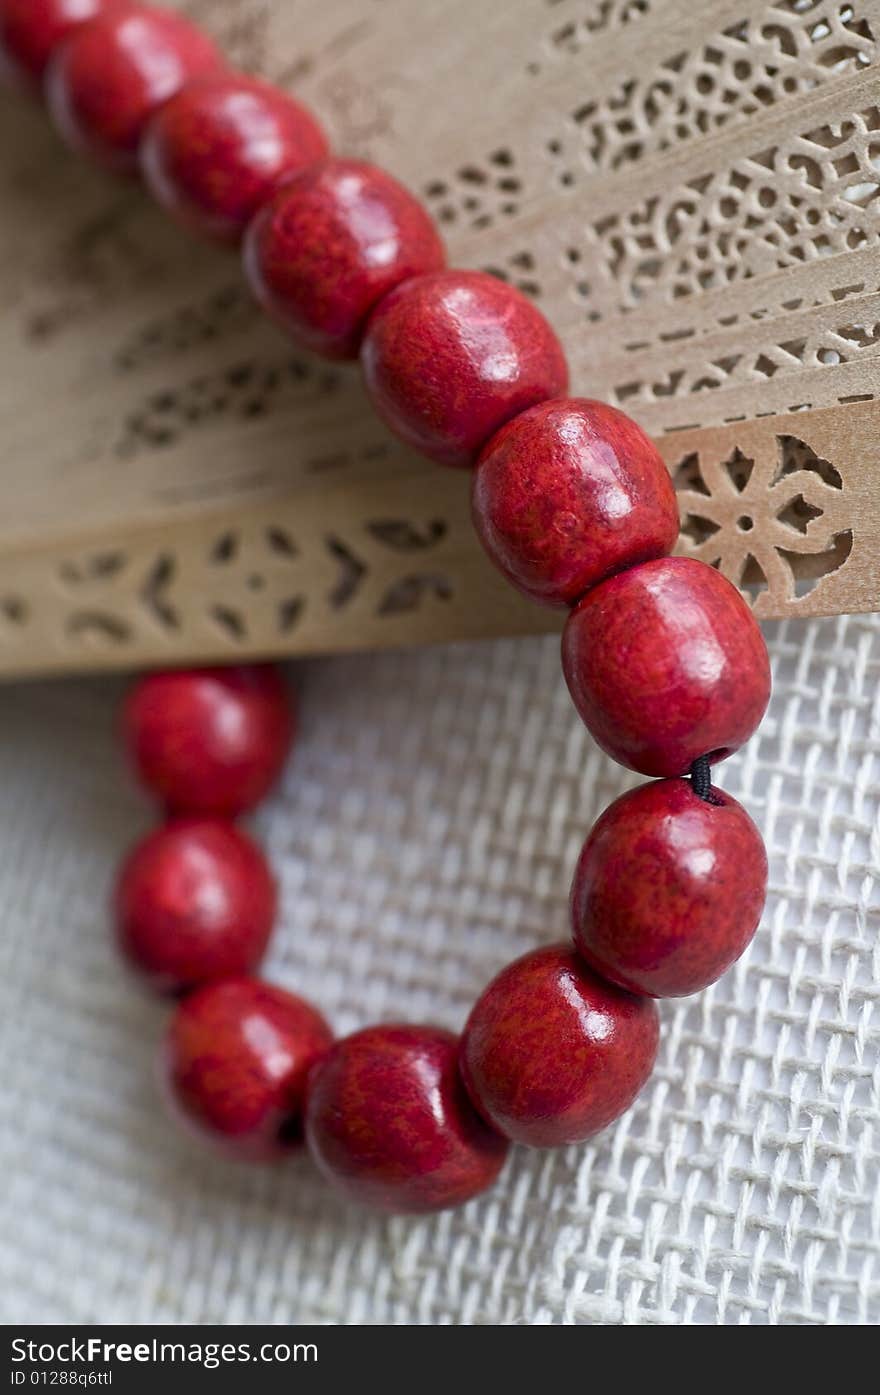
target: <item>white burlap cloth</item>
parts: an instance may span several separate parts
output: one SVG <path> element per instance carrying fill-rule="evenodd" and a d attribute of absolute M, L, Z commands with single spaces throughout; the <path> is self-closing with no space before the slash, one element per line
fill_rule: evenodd
<path fill-rule="evenodd" d="M 544 1154 L 516 1151 L 497 1189 L 461 1211 L 426 1220 L 380 1220 L 337 1201 L 304 1159 L 281 1170 L 251 1170 L 207 1158 L 164 1119 L 153 1090 L 153 1050 L 166 1011 L 133 988 L 114 959 L 105 910 L 106 888 L 122 850 L 151 816 L 123 776 L 111 728 L 118 684 L 92 681 L 0 690 L 0 1101 L 0 1318 L 7 1321 L 454 1323 L 876 1323 L 880 1317 L 880 1196 L 878 1079 L 880 875 L 880 622 L 852 618 L 770 628 L 776 693 L 761 733 L 720 778 L 753 811 L 769 845 L 772 887 L 763 925 L 749 954 L 712 992 L 664 1009 L 659 1068 L 634 1110 L 591 1146 Z M 255 820 L 283 882 L 283 913 L 268 971 L 319 1002 L 341 1032 L 377 1018 L 400 1017 L 459 1026 L 481 985 L 513 955 L 567 934 L 566 900 L 572 867 L 590 822 L 627 781 L 592 745 L 569 707 L 552 638 L 302 665 L 302 735 L 281 791 Z"/>

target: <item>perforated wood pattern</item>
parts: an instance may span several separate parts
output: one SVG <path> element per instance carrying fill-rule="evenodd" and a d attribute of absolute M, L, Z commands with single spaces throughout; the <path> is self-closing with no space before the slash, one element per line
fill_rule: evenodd
<path fill-rule="evenodd" d="M 454 260 L 508 277 L 541 304 L 564 337 L 577 390 L 624 406 L 656 436 L 682 492 L 683 547 L 717 565 L 754 598 L 760 615 L 822 614 L 880 608 L 879 404 L 880 0 L 710 0 L 507 0 L 497 3 L 323 0 L 196 0 L 185 7 L 213 30 L 237 61 L 292 87 L 318 109 L 339 149 L 384 161 L 424 197 L 444 228 Z M 469 529 L 466 478 L 417 461 L 373 419 L 354 370 L 326 365 L 295 350 L 251 306 L 233 256 L 201 247 L 167 224 L 135 186 L 119 186 L 62 151 L 39 111 L 5 93 L 0 108 L 0 507 L 0 673 L 405 644 L 554 627 L 559 619 L 516 598 L 482 558 Z"/>

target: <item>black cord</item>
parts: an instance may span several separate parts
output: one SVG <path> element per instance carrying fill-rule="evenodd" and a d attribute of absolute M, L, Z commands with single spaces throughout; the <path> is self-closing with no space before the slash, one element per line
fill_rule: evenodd
<path fill-rule="evenodd" d="M 701 756 L 694 761 L 690 769 L 690 777 L 694 793 L 705 802 L 712 802 L 711 769 L 710 761 L 708 756 Z"/>

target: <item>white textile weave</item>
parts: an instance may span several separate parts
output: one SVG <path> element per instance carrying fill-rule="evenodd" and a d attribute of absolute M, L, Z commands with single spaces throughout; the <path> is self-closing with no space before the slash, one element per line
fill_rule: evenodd
<path fill-rule="evenodd" d="M 664 1008 L 659 1068 L 632 1112 L 590 1146 L 540 1155 L 517 1149 L 497 1188 L 461 1211 L 426 1220 L 378 1219 L 338 1202 L 304 1159 L 279 1170 L 253 1170 L 208 1159 L 163 1118 L 154 1093 L 153 1052 L 166 1009 L 139 994 L 115 962 L 104 903 L 114 864 L 151 815 L 123 776 L 111 726 L 117 683 L 35 684 L 0 691 L 0 1048 L 3 1064 L 0 1134 L 0 1318 L 6 1322 L 639 1323 L 876 1323 L 880 1318 L 880 821 L 880 619 L 851 618 L 769 627 L 776 691 L 760 735 L 723 769 L 719 782 L 745 802 L 763 830 L 771 858 L 771 893 L 762 927 L 747 957 L 709 993 Z M 282 789 L 254 822 L 282 879 L 283 915 L 268 968 L 280 981 L 315 998 L 341 1032 L 389 1016 L 459 1026 L 480 986 L 513 955 L 567 934 L 567 892 L 574 861 L 591 822 L 628 779 L 593 747 L 570 708 L 552 638 L 317 662 L 301 666 L 302 734 Z"/>

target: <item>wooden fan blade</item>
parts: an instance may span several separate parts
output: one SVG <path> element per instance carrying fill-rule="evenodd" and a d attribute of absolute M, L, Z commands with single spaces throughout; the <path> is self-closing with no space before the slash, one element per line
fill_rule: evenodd
<path fill-rule="evenodd" d="M 709 0 L 511 0 L 491 5 L 388 0 L 368 10 L 347 0 L 193 0 L 183 7 L 211 28 L 241 66 L 265 73 L 314 103 L 339 149 L 384 161 L 425 199 L 447 234 L 452 261 L 496 271 L 535 298 L 561 332 L 572 363 L 574 391 L 615 401 L 655 435 L 682 495 L 682 549 L 718 566 L 753 599 L 759 616 L 830 614 L 880 608 L 878 429 L 880 181 L 877 171 L 880 0 Z M 466 477 L 423 463 L 389 437 L 370 411 L 355 368 L 326 365 L 297 351 L 259 315 L 243 287 L 236 256 L 194 243 L 151 206 L 137 185 L 114 182 L 63 151 L 38 107 L 16 94 L 1 95 L 0 123 L 0 675 L 379 647 L 552 630 L 561 619 L 515 596 L 482 556 L 470 527 Z"/>

